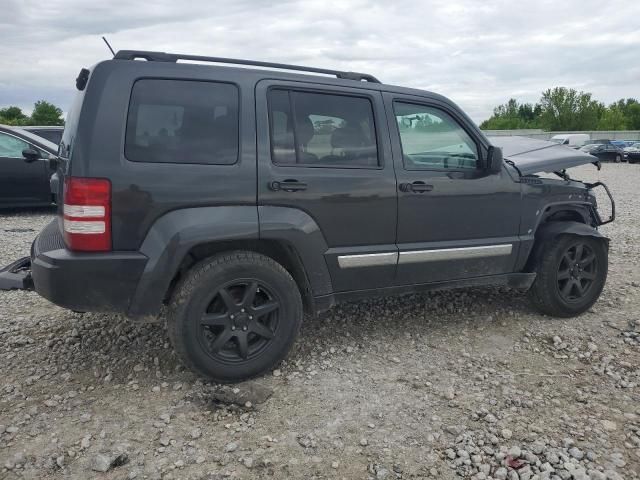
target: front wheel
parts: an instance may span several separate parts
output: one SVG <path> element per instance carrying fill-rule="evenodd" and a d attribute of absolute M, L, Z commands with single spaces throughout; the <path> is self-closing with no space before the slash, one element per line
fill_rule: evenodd
<path fill-rule="evenodd" d="M 615 159 L 615 163 L 621 163 L 622 159 L 622 158 L 619 154 L 617 155 L 616 155 Z"/>
<path fill-rule="evenodd" d="M 254 252 L 238 251 L 222 254 L 206 259 L 191 269 L 177 286 L 170 305 L 168 319 L 168 331 L 172 344 L 184 364 L 196 372 L 213 380 L 223 383 L 236 382 L 260 375 L 274 367 L 286 356 L 298 334 L 303 313 L 300 291 L 290 274 L 279 264 L 269 257 Z"/>
<path fill-rule="evenodd" d="M 608 267 L 608 253 L 605 241 L 597 238 L 572 235 L 561 235 L 547 242 L 542 251 L 536 269 L 537 277 L 529 292 L 530 299 L 536 308 L 547 315 L 562 317 L 570 317 L 579 315 L 589 309 L 598 299 L 606 282 Z"/>

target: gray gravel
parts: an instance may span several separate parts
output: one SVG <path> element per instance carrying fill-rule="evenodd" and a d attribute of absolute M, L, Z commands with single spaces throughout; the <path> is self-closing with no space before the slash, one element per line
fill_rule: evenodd
<path fill-rule="evenodd" d="M 79 314 L 63 310 L 29 292 L 0 292 L 0 478 L 216 479 L 221 478 L 398 478 L 543 480 L 597 480 L 632 479 L 640 477 L 640 337 L 640 165 L 605 165 L 600 173 L 587 166 L 571 172 L 577 177 L 607 182 L 619 202 L 618 222 L 602 229 L 612 238 L 609 281 L 602 298 L 591 311 L 576 319 L 549 319 L 533 311 L 522 294 L 502 289 L 477 289 L 373 300 L 343 305 L 318 319 L 307 319 L 295 350 L 273 375 L 239 386 L 221 387 L 203 382 L 178 364 L 162 325 L 134 325 L 112 315 Z M 0 212 L 1 265 L 27 253 L 33 236 L 49 221 L 52 211 Z"/>

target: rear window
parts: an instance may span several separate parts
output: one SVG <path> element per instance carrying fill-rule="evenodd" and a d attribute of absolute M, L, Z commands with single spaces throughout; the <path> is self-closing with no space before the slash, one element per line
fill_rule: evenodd
<path fill-rule="evenodd" d="M 200 164 L 233 164 L 238 160 L 239 114 L 239 96 L 237 87 L 227 83 L 175 80 L 146 79 L 135 82 L 132 92 L 126 128 L 125 155 L 129 161 L 142 162 Z"/>

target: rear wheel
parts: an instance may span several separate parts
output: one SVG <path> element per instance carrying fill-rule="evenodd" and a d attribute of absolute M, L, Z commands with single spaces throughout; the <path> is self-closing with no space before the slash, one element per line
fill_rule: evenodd
<path fill-rule="evenodd" d="M 252 252 L 231 252 L 212 257 L 196 265 L 177 286 L 170 307 L 168 321 L 169 336 L 176 351 L 185 365 L 202 375 L 223 383 L 239 381 L 259 375 L 274 367 L 287 355 L 298 333 L 303 313 L 301 297 L 295 281 L 283 267 L 269 257 Z"/>
<path fill-rule="evenodd" d="M 598 299 L 606 282 L 608 263 L 608 253 L 604 241 L 595 238 L 570 235 L 562 235 L 549 241 L 543 248 L 539 263 L 536 269 L 536 279 L 529 293 L 532 302 L 541 312 L 552 316 L 565 317 L 570 317 L 578 315 L 589 309 Z"/>

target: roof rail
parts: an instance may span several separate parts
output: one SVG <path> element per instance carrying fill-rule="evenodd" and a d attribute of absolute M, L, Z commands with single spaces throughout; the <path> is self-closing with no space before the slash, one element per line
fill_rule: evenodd
<path fill-rule="evenodd" d="M 193 55 L 175 54 L 162 52 L 127 50 L 120 50 L 115 54 L 114 59 L 123 60 L 130 60 L 143 59 L 149 61 L 170 62 L 175 63 L 179 60 L 184 60 L 231 64 L 246 65 L 307 72 L 334 75 L 338 78 L 351 80 L 372 82 L 373 83 L 382 83 L 370 74 L 334 70 L 286 64 L 230 58 Z"/>

